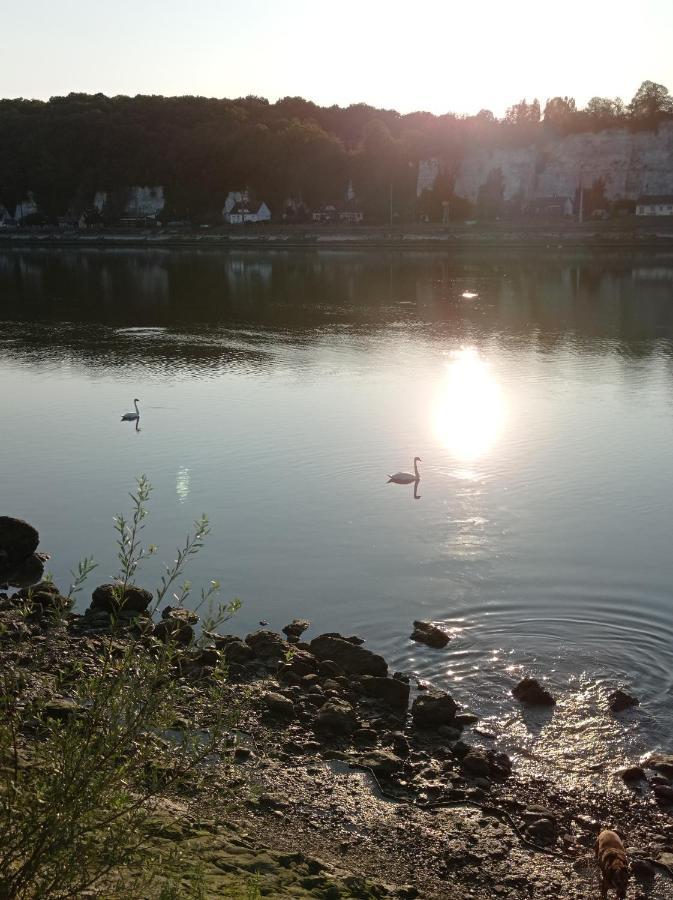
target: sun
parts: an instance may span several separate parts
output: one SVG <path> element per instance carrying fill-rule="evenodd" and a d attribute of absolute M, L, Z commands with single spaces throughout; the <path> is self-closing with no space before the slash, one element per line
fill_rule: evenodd
<path fill-rule="evenodd" d="M 453 355 L 439 390 L 436 412 L 436 431 L 444 446 L 461 462 L 472 462 L 484 456 L 495 444 L 502 429 L 505 411 L 502 392 L 487 362 L 482 359 L 476 348 L 462 348 Z"/>

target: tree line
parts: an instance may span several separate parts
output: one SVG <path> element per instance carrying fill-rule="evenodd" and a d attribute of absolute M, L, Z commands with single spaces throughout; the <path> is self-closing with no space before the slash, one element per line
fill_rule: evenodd
<path fill-rule="evenodd" d="M 69 210 L 79 212 L 90 206 L 95 191 L 118 192 L 131 185 L 164 185 L 168 200 L 167 217 L 193 219 L 219 215 L 226 193 L 247 186 L 279 216 L 288 197 L 302 200 L 310 208 L 343 201 L 346 183 L 351 180 L 360 205 L 371 222 L 388 218 L 392 191 L 396 212 L 403 220 L 413 214 L 418 161 L 436 156 L 457 161 L 472 145 L 522 146 L 549 132 L 560 135 L 617 127 L 654 130 L 661 121 L 673 119 L 673 99 L 665 86 L 645 80 L 628 104 L 617 98 L 594 97 L 580 110 L 572 97 L 553 97 L 542 107 L 537 99 L 515 102 L 500 119 L 487 109 L 472 116 L 418 112 L 404 114 L 363 104 L 322 107 L 300 97 L 286 97 L 274 103 L 256 96 L 234 99 L 211 99 L 203 97 L 119 96 L 72 94 L 47 100 L 0 99 L 0 203 L 11 209 L 32 190 L 44 215 L 54 217 Z M 450 191 L 450 185 L 439 185 L 441 191 Z"/>

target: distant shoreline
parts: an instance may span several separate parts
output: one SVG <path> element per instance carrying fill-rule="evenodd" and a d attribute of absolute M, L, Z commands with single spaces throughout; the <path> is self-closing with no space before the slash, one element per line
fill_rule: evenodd
<path fill-rule="evenodd" d="M 673 221 L 654 224 L 650 222 L 626 227 L 621 223 L 554 224 L 513 226 L 496 224 L 480 226 L 457 225 L 448 229 L 437 226 L 335 228 L 290 226 L 245 228 L 244 232 L 228 229 L 177 231 L 166 229 L 132 231 L 119 229 L 92 232 L 27 232 L 0 233 L 0 247 L 4 249 L 43 247 L 150 248 L 197 248 L 273 250 L 367 249 L 376 250 L 400 249 L 404 250 L 545 249 L 673 249 Z"/>

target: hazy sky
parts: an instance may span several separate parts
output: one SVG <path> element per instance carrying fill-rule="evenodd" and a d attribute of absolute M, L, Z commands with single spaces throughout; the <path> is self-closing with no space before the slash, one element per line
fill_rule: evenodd
<path fill-rule="evenodd" d="M 628 101 L 644 78 L 666 84 L 673 93 L 673 0 L 567 0 L 553 4 L 532 0 L 422 0 L 415 2 L 392 0 L 342 0 L 330 3 L 319 0 L 121 0 L 0 0 L 0 33 L 2 37 L 0 96 L 46 98 L 75 91 L 113 94 L 196 94 L 219 97 L 258 94 L 273 100 L 286 95 L 300 95 L 322 104 L 365 102 L 406 112 L 418 109 L 474 113 L 484 106 L 498 114 L 521 97 L 571 95 L 581 104 L 593 95 L 620 96 Z"/>

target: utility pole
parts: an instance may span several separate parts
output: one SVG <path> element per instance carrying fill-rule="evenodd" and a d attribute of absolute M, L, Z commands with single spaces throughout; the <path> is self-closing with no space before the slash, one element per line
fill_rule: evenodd
<path fill-rule="evenodd" d="M 391 180 L 390 186 L 389 209 L 390 226 L 392 227 L 393 221 L 393 184 Z"/>
<path fill-rule="evenodd" d="M 583 183 L 582 174 L 580 174 L 579 189 L 579 209 L 578 220 L 581 225 L 583 222 Z"/>

